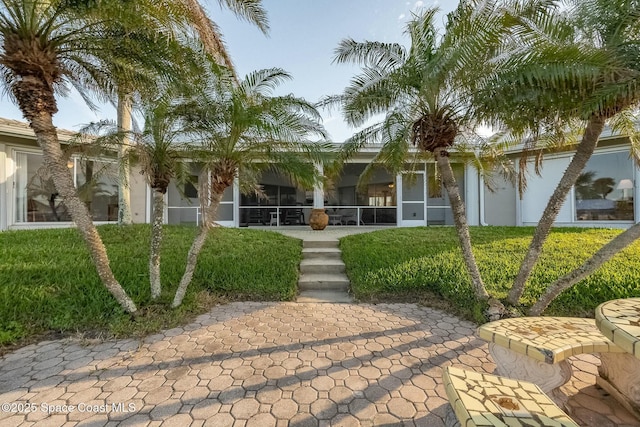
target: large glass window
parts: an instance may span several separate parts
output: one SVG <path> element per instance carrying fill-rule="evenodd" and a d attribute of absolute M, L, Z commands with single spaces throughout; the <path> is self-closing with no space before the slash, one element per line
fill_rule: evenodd
<path fill-rule="evenodd" d="M 576 203 L 576 221 L 626 221 L 634 219 L 634 202 L 633 197 L 635 184 L 633 164 L 627 153 L 621 152 L 617 153 L 594 154 L 585 167 L 583 172 L 579 177 L 574 188 Z"/>
<path fill-rule="evenodd" d="M 37 222 L 67 222 L 72 221 L 70 215 L 57 192 L 50 176 L 44 167 L 42 155 L 36 153 L 16 152 L 15 157 L 16 164 L 15 183 L 15 219 L 16 223 Z M 103 161 L 74 159 L 69 162 L 68 166 L 74 176 L 79 196 L 87 205 L 94 221 L 117 221 L 118 203 L 117 164 Z"/>
<path fill-rule="evenodd" d="M 453 217 L 447 192 L 440 178 L 439 174 L 436 174 L 436 168 L 435 164 L 427 164 L 428 181 L 427 188 L 428 197 L 427 204 L 427 221 L 428 225 L 453 225 Z M 464 167 L 455 163 L 452 167 L 462 200 L 464 201 L 465 188 L 464 185 Z"/>
<path fill-rule="evenodd" d="M 117 221 L 118 209 L 118 167 L 116 163 L 93 160 L 86 160 L 76 160 L 75 165 L 76 184 L 80 198 L 87 206 L 91 214 L 94 221 Z"/>
<path fill-rule="evenodd" d="M 34 222 L 45 222 L 72 221 L 56 190 L 51 178 L 44 167 L 42 155 L 33 153 L 18 152 L 15 156 L 16 169 L 15 174 L 15 221 L 19 223 Z"/>

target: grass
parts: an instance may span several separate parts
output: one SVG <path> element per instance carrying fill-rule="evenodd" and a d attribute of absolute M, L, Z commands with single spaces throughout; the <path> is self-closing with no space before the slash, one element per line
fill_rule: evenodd
<path fill-rule="evenodd" d="M 356 298 L 366 301 L 421 300 L 428 304 L 433 300 L 444 299 L 450 308 L 467 318 L 480 321 L 481 307 L 475 304 L 454 229 L 450 227 L 422 227 L 418 228 L 382 230 L 372 233 L 349 236 L 341 240 L 342 253 Z M 636 242 L 611 260 L 595 273 L 559 296 L 546 311 L 546 315 L 592 317 L 596 305 L 611 299 L 640 296 L 640 242 Z M 504 299 L 515 278 L 533 233 L 533 227 L 477 227 L 471 229 L 474 252 L 487 289 L 492 296 Z M 544 248 L 543 254 L 531 277 L 522 301 L 524 308 L 531 306 L 548 285 L 583 262 L 620 231 L 606 229 L 559 228 L 553 230 Z"/>
<path fill-rule="evenodd" d="M 83 241 L 76 229 L 56 229 L 0 232 L 0 351 L 8 345 L 27 342 L 42 334 L 77 333 L 104 334 L 118 336 L 137 336 L 185 323 L 192 317 L 220 302 L 235 300 L 291 300 L 295 295 L 301 251 L 301 242 L 276 233 L 246 229 L 232 229 L 222 228 L 214 230 L 201 254 L 194 277 L 182 306 L 174 311 L 168 308 L 183 272 L 186 255 L 196 231 L 194 227 L 166 226 L 162 250 L 162 271 L 163 293 L 159 302 L 151 303 L 148 270 L 150 228 L 146 224 L 122 227 L 110 225 L 98 228 L 107 248 L 115 276 L 141 309 L 141 315 L 133 319 L 121 310 L 113 298 L 100 283 Z"/>

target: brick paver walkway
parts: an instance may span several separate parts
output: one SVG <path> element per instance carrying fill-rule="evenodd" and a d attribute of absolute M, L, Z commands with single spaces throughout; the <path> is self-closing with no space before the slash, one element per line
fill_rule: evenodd
<path fill-rule="evenodd" d="M 409 304 L 356 305 L 352 304 L 234 303 L 217 307 L 191 324 L 148 337 L 142 342 L 127 340 L 82 345 L 71 340 L 51 341 L 25 347 L 0 359 L 0 425 L 50 426 L 71 425 L 99 426 L 108 425 L 275 427 L 288 426 L 443 426 L 448 405 L 441 379 L 442 367 L 449 365 L 490 373 L 495 368 L 488 355 L 486 343 L 475 336 L 475 326 L 437 310 Z M 586 426 L 638 425 L 637 421 L 594 387 L 597 357 L 586 355 L 574 360 L 575 378 L 567 385 L 576 418 Z"/>

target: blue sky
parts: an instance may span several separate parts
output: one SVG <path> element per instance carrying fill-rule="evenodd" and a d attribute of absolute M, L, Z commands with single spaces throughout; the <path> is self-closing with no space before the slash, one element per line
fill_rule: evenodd
<path fill-rule="evenodd" d="M 226 10 L 221 10 L 216 1 L 205 1 L 211 17 L 220 27 L 238 73 L 241 77 L 254 70 L 275 67 L 283 68 L 293 76 L 293 80 L 285 83 L 280 88 L 277 94 L 292 93 L 314 103 L 325 95 L 340 93 L 354 74 L 358 71 L 357 67 L 332 64 L 333 52 L 341 39 L 349 37 L 359 41 L 370 40 L 408 44 L 408 40 L 404 35 L 405 24 L 415 9 L 437 5 L 445 15 L 457 5 L 457 0 L 426 1 L 406 0 L 263 0 L 271 28 L 267 37 L 250 24 L 237 18 Z M 69 98 L 59 101 L 59 111 L 53 119 L 57 127 L 76 130 L 84 124 L 104 118 L 115 119 L 115 109 L 105 104 L 95 113 L 88 109 L 78 94 L 72 94 Z M 324 123 L 333 141 L 339 142 L 348 138 L 354 132 L 342 120 L 338 111 L 323 111 Z M 0 117 L 22 120 L 20 112 L 4 95 L 0 100 Z"/>

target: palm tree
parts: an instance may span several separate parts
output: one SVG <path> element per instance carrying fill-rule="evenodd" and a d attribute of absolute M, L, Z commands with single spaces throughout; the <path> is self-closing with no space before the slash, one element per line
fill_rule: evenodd
<path fill-rule="evenodd" d="M 312 186 L 318 178 L 313 163 L 323 161 L 323 151 L 329 151 L 329 144 L 309 143 L 309 138 L 315 135 L 325 138 L 325 132 L 320 122 L 320 115 L 312 105 L 302 99 L 290 95 L 273 97 L 272 92 L 281 82 L 291 77 L 285 71 L 275 68 L 252 72 L 236 85 L 230 73 L 213 72 L 198 90 L 200 95 L 184 106 L 187 122 L 199 146 L 195 157 L 202 165 L 199 194 L 203 212 L 201 228 L 188 253 L 186 268 L 175 295 L 173 307 L 180 306 L 193 275 L 199 254 L 211 229 L 215 227 L 216 214 L 224 192 L 238 178 L 243 192 L 257 191 L 257 181 L 262 170 L 273 169 L 285 173 L 291 180 L 307 187 Z"/>
<path fill-rule="evenodd" d="M 175 101 L 169 96 L 148 102 L 142 110 L 144 125 L 142 132 L 131 132 L 126 138 L 134 141 L 127 153 L 127 163 L 132 162 L 139 167 L 153 193 L 152 219 L 149 268 L 151 298 L 156 300 L 162 292 L 160 269 L 161 248 L 163 237 L 164 198 L 170 184 L 173 180 L 183 183 L 188 182 L 191 161 L 189 146 L 185 141 L 180 115 L 176 113 Z M 120 127 L 109 121 L 104 121 L 84 127 L 81 133 L 93 135 L 91 141 L 81 143 L 83 147 L 92 147 L 94 152 L 116 151 L 121 145 L 123 138 Z"/>
<path fill-rule="evenodd" d="M 469 104 L 469 82 L 485 73 L 487 55 L 497 46 L 504 31 L 503 22 L 492 2 L 464 1 L 447 17 L 444 34 L 438 34 L 436 19 L 437 9 L 429 9 L 414 18 L 406 27 L 412 41 L 408 52 L 402 45 L 367 41 L 361 43 L 343 39 L 336 51 L 335 62 L 362 64 L 362 73 L 354 77 L 342 95 L 326 98 L 322 104 L 339 104 L 342 108 L 347 122 L 355 127 L 363 125 L 367 120 L 380 114 L 386 114 L 382 121 L 355 134 L 345 145 L 345 156 L 352 154 L 368 143 L 381 142 L 382 147 L 374 162 L 383 163 L 395 173 L 401 172 L 411 159 L 410 144 L 418 147 L 417 157 L 423 158 L 425 153 L 431 154 L 435 160 L 438 172 L 449 197 L 455 224 L 465 263 L 476 297 L 480 300 L 489 299 L 472 251 L 464 204 L 450 162 L 450 156 L 456 153 L 456 146 L 469 144 L 477 148 L 474 130 L 480 123 L 475 119 L 473 105 Z"/>
<path fill-rule="evenodd" d="M 218 63 L 233 70 L 233 65 L 225 46 L 218 26 L 209 18 L 201 3 L 196 0 L 182 0 L 174 2 L 174 10 L 166 10 L 165 3 L 158 3 L 158 14 L 166 21 L 168 14 L 173 14 L 175 19 L 181 22 L 188 28 L 192 28 L 197 32 L 206 53 L 215 58 Z M 128 179 L 130 172 L 128 151 L 130 147 L 128 136 L 132 129 L 132 95 L 136 89 L 126 80 L 118 83 L 117 106 L 117 121 L 122 139 L 119 144 L 118 157 L 120 165 L 119 172 L 119 189 L 118 220 L 119 224 L 131 224 L 130 197 Z M 266 13 L 261 4 L 261 0 L 225 0 L 224 5 L 239 17 L 245 19 L 258 27 L 265 35 L 269 29 Z M 131 32 L 123 34 L 123 38 L 136 38 L 138 34 Z M 155 83 L 150 87 L 155 90 Z M 223 6 L 222 0 L 218 1 Z"/>
<path fill-rule="evenodd" d="M 640 89 L 638 85 L 640 45 L 636 42 L 640 29 L 640 4 L 625 0 L 569 0 L 564 2 L 556 1 L 542 1 L 522 2 L 526 5 L 511 16 L 514 26 L 512 52 L 495 61 L 501 63 L 493 77 L 481 82 L 482 90 L 476 92 L 475 104 L 486 110 L 488 118 L 517 130 L 531 129 L 535 131 L 553 129 L 563 130 L 566 123 L 576 118 L 583 121 L 584 131 L 571 161 L 544 210 L 507 300 L 511 304 L 518 304 L 530 274 L 538 259 L 545 241 L 561 207 L 572 187 L 577 183 L 586 164 L 597 145 L 598 139 L 608 121 L 613 129 L 632 136 L 632 153 L 639 152 L 629 113 L 640 102 Z M 525 17 L 520 11 L 524 9 L 528 10 Z"/>
<path fill-rule="evenodd" d="M 145 124 L 143 133 L 136 138 L 136 142 L 133 146 L 133 155 L 153 192 L 153 209 L 149 267 L 151 295 L 153 300 L 161 295 L 160 265 L 160 252 L 163 234 L 164 197 L 172 180 L 183 182 L 187 181 L 190 162 L 188 156 L 189 151 L 182 137 L 182 130 L 179 117 L 173 114 L 171 103 L 162 100 L 145 109 L 144 116 Z"/>
<path fill-rule="evenodd" d="M 143 28 L 158 35 L 159 44 L 166 39 L 161 36 L 163 29 L 158 21 L 148 18 L 149 14 L 141 13 L 148 2 L 124 2 L 107 0 L 97 3 L 42 0 L 3 0 L 0 4 L 0 68 L 10 96 L 17 104 L 30 125 L 43 152 L 44 163 L 75 224 L 86 242 L 101 281 L 126 311 L 134 314 L 138 309 L 112 274 L 105 248 L 92 221 L 87 207 L 78 196 L 63 154 L 52 119 L 57 110 L 56 96 L 73 86 L 85 97 L 88 91 L 106 93 L 113 87 L 113 71 L 117 70 L 119 76 L 126 76 L 133 83 L 142 78 L 148 64 L 163 62 L 146 46 L 137 45 L 131 40 L 130 47 L 137 46 L 136 56 L 122 55 L 118 48 L 123 42 L 111 25 L 117 22 L 117 30 Z"/>

